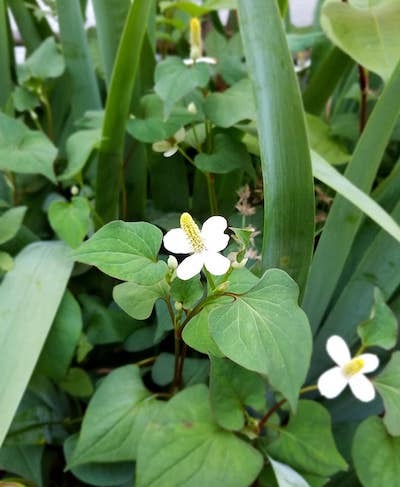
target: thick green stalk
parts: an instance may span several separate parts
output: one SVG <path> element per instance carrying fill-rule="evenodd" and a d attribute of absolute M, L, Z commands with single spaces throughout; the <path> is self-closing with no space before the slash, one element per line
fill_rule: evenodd
<path fill-rule="evenodd" d="M 6 11 L 5 0 L 0 0 L 0 74 L 0 107 L 3 107 L 9 98 L 12 88 L 12 82 L 10 68 L 9 43 Z"/>
<path fill-rule="evenodd" d="M 314 232 L 314 197 L 312 171 L 303 111 L 299 89 L 276 1 L 254 0 L 238 0 L 239 20 L 250 77 L 253 83 L 256 105 L 265 199 L 264 208 L 264 233 L 262 255 L 263 268 L 278 267 L 288 272 L 298 283 L 302 291 L 307 279 L 312 252 Z"/>
<path fill-rule="evenodd" d="M 33 22 L 32 14 L 27 7 L 25 2 L 18 0 L 7 0 L 8 5 L 11 10 L 26 48 L 29 53 L 33 52 L 40 44 L 42 39 L 36 26 L 34 20 Z"/>
<path fill-rule="evenodd" d="M 105 71 L 107 85 L 110 83 L 112 71 L 122 31 L 130 5 L 130 0 L 93 0 L 93 6 L 95 14 L 98 37 L 99 48 Z"/>
<path fill-rule="evenodd" d="M 339 80 L 351 67 L 353 62 L 349 56 L 336 47 L 333 47 L 321 63 L 312 77 L 303 95 L 304 106 L 306 111 L 313 114 L 320 114 L 324 108 L 328 100 L 332 94 Z"/>
<path fill-rule="evenodd" d="M 312 263 L 310 276 L 303 303 L 305 309 L 308 315 L 315 333 L 327 309 L 351 249 L 353 241 L 362 221 L 362 212 L 343 198 L 337 195 L 330 211 Z M 392 132 L 400 111 L 400 63 L 399 63 L 379 99 L 359 140 L 352 158 L 345 172 L 345 176 L 362 191 L 369 193 Z"/>
<path fill-rule="evenodd" d="M 105 223 L 117 217 L 125 133 L 125 126 L 128 115 L 133 90 L 142 50 L 143 40 L 146 32 L 149 15 L 153 2 L 148 0 L 135 0 L 130 9 L 121 39 L 113 71 L 107 100 L 101 145 L 99 151 L 96 191 L 96 210 Z"/>
<path fill-rule="evenodd" d="M 60 35 L 67 66 L 67 70 L 70 76 L 73 87 L 72 106 L 73 114 L 75 119 L 82 117 L 85 111 L 101 109 L 102 106 L 97 82 L 92 61 L 90 55 L 79 0 L 57 0 L 57 10 L 60 29 Z"/>

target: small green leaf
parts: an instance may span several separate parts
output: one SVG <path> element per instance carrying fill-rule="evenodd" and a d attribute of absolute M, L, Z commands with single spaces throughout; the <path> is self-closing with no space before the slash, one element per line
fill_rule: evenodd
<path fill-rule="evenodd" d="M 74 253 L 76 260 L 96 266 L 103 272 L 118 279 L 137 282 L 137 284 L 150 285 L 159 281 L 166 275 L 168 268 L 165 262 L 156 260 L 161 245 L 162 233 L 157 227 L 145 222 L 133 222 L 113 221 L 104 226 L 87 241 L 82 244 Z"/>
<path fill-rule="evenodd" d="M 337 450 L 331 430 L 331 422 L 329 414 L 325 408 L 318 403 L 308 400 L 299 400 L 297 413 L 291 417 L 287 426 L 280 428 L 280 435 L 278 439 L 266 446 L 267 451 L 277 460 L 289 465 L 297 471 L 321 476 L 330 476 L 341 470 L 346 470 L 347 464 Z"/>
<path fill-rule="evenodd" d="M 69 465 L 71 467 L 90 462 L 104 463 L 135 460 L 137 446 L 144 429 L 153 416 L 159 413 L 162 405 L 153 399 L 150 393 L 144 386 L 142 382 L 139 369 L 132 364 L 116 369 L 103 380 L 90 402 L 84 417 L 81 430 L 76 448 L 73 453 Z"/>
<path fill-rule="evenodd" d="M 213 93 L 206 98 L 204 109 L 207 116 L 215 125 L 226 128 L 230 127 L 243 120 L 254 120 L 256 117 L 256 111 L 254 98 L 251 81 L 247 78 L 239 81 L 222 93 Z"/>
<path fill-rule="evenodd" d="M 199 383 L 203 383 L 207 382 L 209 371 L 209 362 L 207 359 L 191 358 L 190 357 L 185 359 L 182 377 L 182 381 L 185 386 L 193 385 Z M 174 354 L 161 353 L 157 358 L 153 366 L 151 374 L 152 374 L 152 380 L 157 384 L 161 386 L 165 386 L 172 383 L 174 374 Z"/>
<path fill-rule="evenodd" d="M 211 363 L 210 386 L 210 401 L 213 414 L 218 424 L 222 427 L 229 430 L 239 430 L 243 428 L 245 424 L 245 407 L 249 406 L 256 410 L 261 411 L 265 408 L 265 404 L 266 388 L 264 380 L 257 374 L 244 369 L 236 364 L 227 359 L 210 356 Z"/>
<path fill-rule="evenodd" d="M 26 89 L 18 85 L 14 90 L 12 95 L 15 108 L 17 111 L 21 111 L 31 110 L 35 108 L 40 105 L 40 102 L 37 96 L 36 96 Z"/>
<path fill-rule="evenodd" d="M 226 134 L 215 134 L 214 141 L 213 151 L 211 154 L 201 153 L 197 155 L 194 160 L 196 167 L 202 171 L 210 172 L 218 174 L 224 174 L 235 170 L 236 169 L 245 169 L 251 176 L 255 172 L 252 166 L 250 157 L 244 145 Z"/>
<path fill-rule="evenodd" d="M 90 397 L 93 393 L 93 385 L 91 380 L 87 372 L 80 368 L 76 367 L 69 369 L 68 373 L 60 383 L 60 388 L 67 392 L 69 394 L 75 397 L 83 397 L 81 398 Z"/>
<path fill-rule="evenodd" d="M 298 288 L 295 282 L 283 271 L 276 269 L 269 269 L 254 287 L 227 304 L 216 308 L 210 313 L 209 319 L 211 336 L 224 354 L 233 361 L 246 368 L 267 375 L 272 386 L 287 398 L 292 408 L 295 409 L 297 403 L 299 390 L 305 379 L 311 355 L 312 339 L 307 317 L 298 305 Z"/>
<path fill-rule="evenodd" d="M 0 244 L 2 244 L 13 238 L 17 233 L 21 226 L 27 209 L 24 205 L 19 207 L 12 208 L 3 213 L 0 217 Z"/>
<path fill-rule="evenodd" d="M 321 13 L 321 24 L 326 34 L 332 42 L 367 69 L 379 74 L 383 79 L 387 80 L 393 71 L 400 57 L 400 44 L 397 38 L 400 19 L 400 3 L 396 0 L 361 0 L 349 3 L 338 0 L 329 0 L 324 3 Z"/>
<path fill-rule="evenodd" d="M 357 430 L 353 440 L 352 454 L 356 471 L 361 483 L 365 487 L 399 486 L 399 480 L 400 437 L 394 438 L 388 433 L 379 417 L 371 416 L 361 423 Z"/>
<path fill-rule="evenodd" d="M 400 352 L 396 350 L 393 354 L 389 362 L 381 373 L 373 381 L 376 388 L 382 397 L 384 403 L 385 413 L 383 421 L 390 435 L 396 436 L 400 436 Z"/>
<path fill-rule="evenodd" d="M 6 272 L 10 271 L 13 268 L 14 264 L 13 257 L 12 259 L 11 255 L 6 252 L 2 251 L 0 251 L 0 270 Z"/>
<path fill-rule="evenodd" d="M 57 313 L 43 348 L 36 367 L 36 372 L 44 375 L 56 381 L 61 380 L 66 374 L 79 341 L 83 325 L 81 311 L 78 303 L 70 292 L 66 291 L 58 309 Z"/>
<path fill-rule="evenodd" d="M 113 297 L 116 303 L 128 314 L 132 317 L 138 320 L 143 320 L 149 317 L 157 300 L 161 298 L 168 298 L 169 287 L 164 277 L 161 280 L 150 285 L 137 284 L 136 282 L 127 282 L 116 286 L 113 290 Z"/>
<path fill-rule="evenodd" d="M 30 79 L 39 79 L 43 80 L 49 78 L 57 78 L 65 71 L 65 63 L 63 55 L 61 54 L 53 37 L 49 37 L 28 57 L 24 63 L 18 66 L 18 75 L 21 85 Z"/>
<path fill-rule="evenodd" d="M 174 104 L 193 90 L 198 87 L 204 87 L 208 82 L 210 75 L 210 68 L 204 63 L 198 63 L 189 67 L 184 65 L 181 58 L 171 57 L 157 64 L 155 72 L 155 91 L 165 103 L 164 115 L 168 116 L 171 111 Z"/>
<path fill-rule="evenodd" d="M 90 221 L 90 206 L 86 198 L 78 196 L 71 198 L 71 202 L 59 201 L 54 201 L 49 208 L 48 213 L 50 225 L 60 238 L 73 248 L 77 247 L 81 244 L 89 229 Z"/>
<path fill-rule="evenodd" d="M 137 474 L 136 481 L 138 487 L 169 487 L 173 485 L 189 485 L 193 487 L 216 487 L 222 484 L 232 487 L 248 487 L 256 478 L 262 466 L 263 461 L 260 453 L 247 443 L 236 437 L 233 433 L 225 431 L 213 422 L 208 399 L 208 390 L 203 384 L 186 389 L 173 397 L 159 415 L 153 417 L 146 430 L 139 444 L 137 463 Z"/>
<path fill-rule="evenodd" d="M 357 328 L 357 332 L 361 339 L 363 347 L 377 346 L 387 350 L 391 349 L 395 346 L 397 339 L 397 321 L 389 306 L 387 306 L 383 295 L 379 288 L 375 288 L 374 293 L 375 297 L 375 301 L 372 309 L 370 318 L 360 324 Z"/>
<path fill-rule="evenodd" d="M 90 130 L 83 130 L 73 133 L 68 139 L 66 145 L 66 149 L 68 162 L 67 166 L 61 175 L 57 178 L 62 181 L 72 178 L 82 171 L 92 152 L 100 144 L 101 138 L 101 129 L 92 129 Z"/>
<path fill-rule="evenodd" d="M 203 295 L 203 287 L 201 284 L 199 274 L 191 279 L 186 281 L 183 281 L 178 278 L 174 279 L 171 285 L 171 297 L 176 301 L 182 303 L 183 309 L 192 309 L 199 300 Z"/>
<path fill-rule="evenodd" d="M 55 181 L 53 166 L 53 162 L 57 153 L 57 149 L 43 133 L 38 131 L 32 131 L 20 121 L 0 113 L 0 170 L 12 171 L 18 173 L 37 173 L 45 176 L 52 181 Z"/>

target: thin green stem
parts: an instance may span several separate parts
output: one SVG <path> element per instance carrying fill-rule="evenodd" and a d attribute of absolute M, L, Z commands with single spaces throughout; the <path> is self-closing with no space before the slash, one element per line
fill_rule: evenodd
<path fill-rule="evenodd" d="M 46 118 L 47 134 L 51 141 L 52 140 L 54 139 L 53 122 L 52 112 L 48 97 L 46 93 L 42 91 L 41 96 L 41 100 L 43 104 L 45 112 Z"/>
<path fill-rule="evenodd" d="M 196 131 L 196 126 L 194 123 L 192 126 L 193 134 L 195 141 L 198 152 L 201 153 L 202 151 L 200 141 L 198 137 L 197 130 Z"/>
<path fill-rule="evenodd" d="M 217 215 L 218 213 L 218 207 L 217 198 L 215 190 L 214 175 L 208 172 L 204 172 L 207 182 L 208 193 L 210 208 L 211 215 Z"/>
<path fill-rule="evenodd" d="M 183 148 L 178 145 L 178 150 L 181 155 L 191 164 L 194 166 L 195 166 L 195 162 L 194 161 L 186 152 Z"/>
<path fill-rule="evenodd" d="M 204 268 L 204 273 L 206 277 L 212 291 L 214 291 L 216 288 L 216 286 L 212 277 L 209 271 L 208 270 Z"/>

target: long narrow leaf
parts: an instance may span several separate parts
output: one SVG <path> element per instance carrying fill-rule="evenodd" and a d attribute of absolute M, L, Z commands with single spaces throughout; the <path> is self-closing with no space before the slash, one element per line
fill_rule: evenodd
<path fill-rule="evenodd" d="M 5 0 L 0 0 L 0 74 L 0 107 L 2 107 L 7 101 L 10 95 L 12 87 L 12 83 L 10 67 L 9 46 L 7 22 Z"/>
<path fill-rule="evenodd" d="M 57 0 L 57 10 L 60 29 L 60 35 L 66 61 L 67 69 L 71 78 L 73 86 L 72 108 L 75 119 L 80 118 L 86 111 L 100 109 L 101 105 L 99 90 L 92 61 L 90 55 L 84 27 L 84 21 L 82 17 L 81 9 L 79 0 Z"/>
<path fill-rule="evenodd" d="M 387 233 L 400 242 L 400 227 L 392 217 L 377 203 L 369 196 L 359 189 L 341 174 L 316 152 L 311 152 L 312 157 L 313 171 L 314 177 L 326 184 L 340 194 L 373 220 L 387 232 Z"/>
<path fill-rule="evenodd" d="M 105 223 L 116 218 L 119 198 L 119 190 L 125 133 L 125 126 L 128 115 L 135 80 L 137 73 L 149 15 L 153 2 L 149 0 L 135 0 L 130 9 L 121 39 L 113 71 L 107 103 L 102 135 L 102 141 L 99 152 L 96 189 L 96 210 Z"/>
<path fill-rule="evenodd" d="M 41 43 L 41 38 L 38 30 L 32 18 L 32 14 L 27 7 L 25 2 L 18 0 L 7 0 L 8 5 L 11 10 L 26 48 L 29 53 L 33 52 Z"/>
<path fill-rule="evenodd" d="M 72 267 L 73 262 L 69 256 L 69 249 L 63 244 L 59 242 L 40 242 L 28 246 L 15 258 L 15 266 L 6 276 L 0 288 L 0 305 L 1 327 L 0 354 L 0 446 L 3 441 L 32 373 L 64 292 Z"/>
<path fill-rule="evenodd" d="M 362 220 L 362 212 L 340 196 L 337 196 L 328 216 L 312 265 L 303 305 L 310 319 L 313 330 L 317 329 L 334 292 L 337 283 L 351 248 L 354 238 Z M 345 177 L 352 182 L 362 191 L 369 193 L 400 110 L 400 62 L 380 97 L 376 105 L 345 172 Z"/>
<path fill-rule="evenodd" d="M 123 28 L 130 5 L 130 0 L 93 0 L 93 7 L 95 13 L 99 47 L 105 70 L 106 80 L 109 85 L 115 58 Z"/>
<path fill-rule="evenodd" d="M 249 72 L 253 85 L 257 109 L 258 127 L 265 194 L 263 256 L 263 268 L 278 267 L 286 271 L 299 283 L 300 289 L 304 289 L 308 273 L 313 245 L 314 227 L 314 196 L 311 164 L 302 105 L 297 81 L 276 1 L 254 0 L 238 0 L 239 20 Z"/>

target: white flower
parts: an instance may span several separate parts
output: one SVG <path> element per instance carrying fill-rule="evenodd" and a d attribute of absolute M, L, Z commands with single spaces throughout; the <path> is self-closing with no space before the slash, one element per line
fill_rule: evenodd
<path fill-rule="evenodd" d="M 178 144 L 184 140 L 186 133 L 184 128 L 182 127 L 171 137 L 168 139 L 156 142 L 152 144 L 152 149 L 156 152 L 163 152 L 164 157 L 170 157 L 175 154 L 178 150 Z"/>
<path fill-rule="evenodd" d="M 208 64 L 213 65 L 217 64 L 217 60 L 214 58 L 212 57 L 202 56 L 195 59 L 189 58 L 187 58 L 183 59 L 183 63 L 188 66 L 191 66 L 196 63 L 204 63 Z"/>
<path fill-rule="evenodd" d="M 165 248 L 173 253 L 182 254 L 192 254 L 181 262 L 177 269 L 177 277 L 183 280 L 187 280 L 199 273 L 204 265 L 209 272 L 214 275 L 222 275 L 226 273 L 230 267 L 230 263 L 229 259 L 218 253 L 227 247 L 229 239 L 229 235 L 223 233 L 227 227 L 227 223 L 226 219 L 220 216 L 215 216 L 211 217 L 204 222 L 201 232 L 189 213 L 182 213 L 180 220 L 180 228 L 173 229 L 167 232 L 163 240 Z"/>
<path fill-rule="evenodd" d="M 203 47 L 201 31 L 201 24 L 198 18 L 192 18 L 190 22 L 190 58 L 184 59 L 183 62 L 185 65 L 190 66 L 196 63 L 216 64 L 218 62 L 215 58 L 203 56 Z"/>
<path fill-rule="evenodd" d="M 348 384 L 355 397 L 361 401 L 366 402 L 373 400 L 375 396 L 375 390 L 373 384 L 364 374 L 376 370 L 379 365 L 379 360 L 376 355 L 369 353 L 358 355 L 352 358 L 348 347 L 344 340 L 340 336 L 334 335 L 327 340 L 326 348 L 329 355 L 338 365 L 321 374 L 318 380 L 318 388 L 321 394 L 330 399 L 339 395 Z"/>

